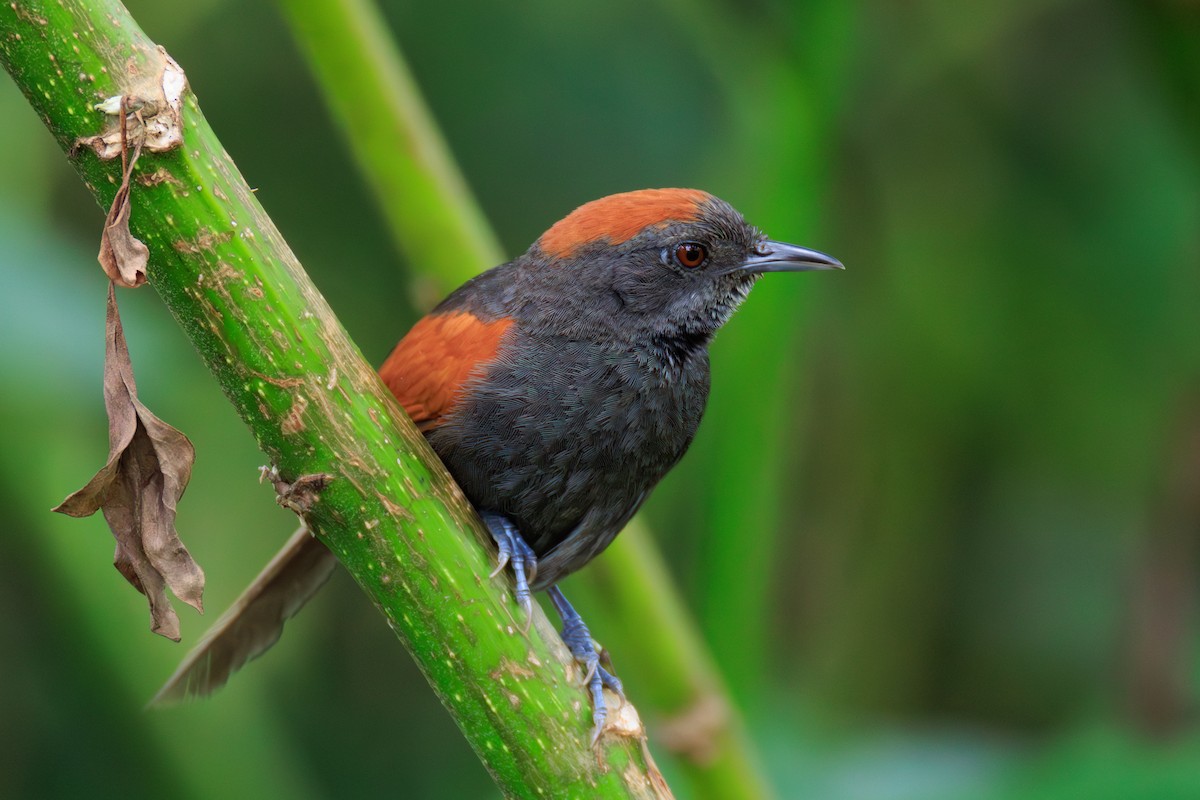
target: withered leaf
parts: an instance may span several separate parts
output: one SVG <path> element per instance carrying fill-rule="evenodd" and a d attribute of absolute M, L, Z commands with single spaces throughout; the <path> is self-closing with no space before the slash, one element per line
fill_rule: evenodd
<path fill-rule="evenodd" d="M 131 157 L 125 150 L 127 118 L 125 111 L 125 99 L 122 98 L 120 124 L 121 151 L 123 170 L 122 182 L 107 213 L 102 234 L 98 260 L 106 274 L 111 280 L 127 288 L 135 288 L 145 283 L 149 252 L 145 244 L 133 236 L 129 228 L 130 211 L 130 178 L 141 151 L 141 143 L 135 144 Z"/>
<path fill-rule="evenodd" d="M 82 488 L 65 499 L 54 511 L 77 517 L 88 516 L 101 509 L 116 541 L 114 564 L 124 577 L 149 599 L 153 632 L 178 641 L 180 637 L 179 620 L 164 591 L 169 587 L 176 597 L 201 611 L 204 573 L 192 558 L 175 530 L 176 504 L 186 488 L 194 459 L 194 448 L 185 435 L 156 417 L 138 399 L 131 363 L 116 304 L 114 285 L 110 283 L 107 308 L 104 392 L 109 425 L 110 450 L 107 464 Z"/>
<path fill-rule="evenodd" d="M 128 170 L 107 215 L 102 235 L 98 261 L 110 279 L 128 288 L 135 288 L 145 283 L 149 252 L 145 244 L 132 235 L 129 228 L 130 207 L 129 194 L 129 174 Z"/>

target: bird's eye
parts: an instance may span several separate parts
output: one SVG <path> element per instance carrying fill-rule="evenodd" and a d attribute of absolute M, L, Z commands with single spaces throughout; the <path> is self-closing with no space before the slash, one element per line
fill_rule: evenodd
<path fill-rule="evenodd" d="M 675 251 L 675 257 L 679 264 L 686 268 L 693 269 L 699 267 L 706 259 L 708 255 L 707 249 L 703 245 L 693 242 L 686 242 L 679 245 Z"/>

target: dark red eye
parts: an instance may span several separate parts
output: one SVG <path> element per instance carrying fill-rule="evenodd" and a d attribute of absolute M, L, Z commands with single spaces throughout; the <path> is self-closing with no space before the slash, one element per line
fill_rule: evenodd
<path fill-rule="evenodd" d="M 693 242 L 686 242 L 678 246 L 675 252 L 675 257 L 679 264 L 689 269 L 699 267 L 706 259 L 708 254 L 706 249 L 703 245 Z"/>

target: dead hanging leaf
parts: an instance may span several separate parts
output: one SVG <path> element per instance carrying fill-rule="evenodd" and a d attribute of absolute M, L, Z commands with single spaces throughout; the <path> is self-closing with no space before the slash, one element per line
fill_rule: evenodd
<path fill-rule="evenodd" d="M 201 611 L 204 575 L 179 538 L 175 528 L 176 505 L 189 480 L 195 451 L 187 437 L 155 416 L 138 400 L 132 367 L 115 300 L 115 287 L 110 283 L 107 310 L 104 392 L 109 425 L 110 448 L 108 462 L 85 486 L 65 499 L 54 511 L 77 517 L 88 516 L 101 509 L 116 541 L 114 565 L 128 581 L 148 598 L 152 620 L 152 631 L 176 641 L 180 640 L 179 620 L 164 591 L 169 587 L 176 597 Z"/>
<path fill-rule="evenodd" d="M 127 154 L 126 146 L 127 121 L 126 102 L 122 97 L 120 109 L 120 133 L 123 180 L 105 218 L 98 259 L 109 279 L 127 288 L 135 288 L 145 283 L 149 252 L 145 244 L 132 235 L 129 227 L 130 211 L 130 177 L 141 151 L 141 142 L 134 145 L 132 155 Z"/>

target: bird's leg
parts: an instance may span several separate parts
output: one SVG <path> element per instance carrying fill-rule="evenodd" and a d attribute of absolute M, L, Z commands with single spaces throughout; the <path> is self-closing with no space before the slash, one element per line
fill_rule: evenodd
<path fill-rule="evenodd" d="M 504 516 L 493 513 L 483 513 L 482 517 L 498 547 L 499 552 L 497 565 L 489 577 L 493 577 L 508 565 L 513 571 L 515 582 L 515 599 L 526 614 L 526 627 L 532 617 L 532 603 L 529 582 L 535 578 L 537 570 L 537 558 L 531 547 L 526 543 L 513 523 Z"/>
<path fill-rule="evenodd" d="M 593 730 L 591 740 L 594 746 L 603 728 L 607 717 L 607 709 L 603 696 L 603 688 L 607 687 L 625 701 L 622 682 L 599 664 L 599 656 L 589 630 L 583 620 L 558 587 L 554 585 L 546 591 L 563 622 L 562 638 L 572 654 L 586 669 L 584 681 L 590 689 L 593 701 Z"/>

